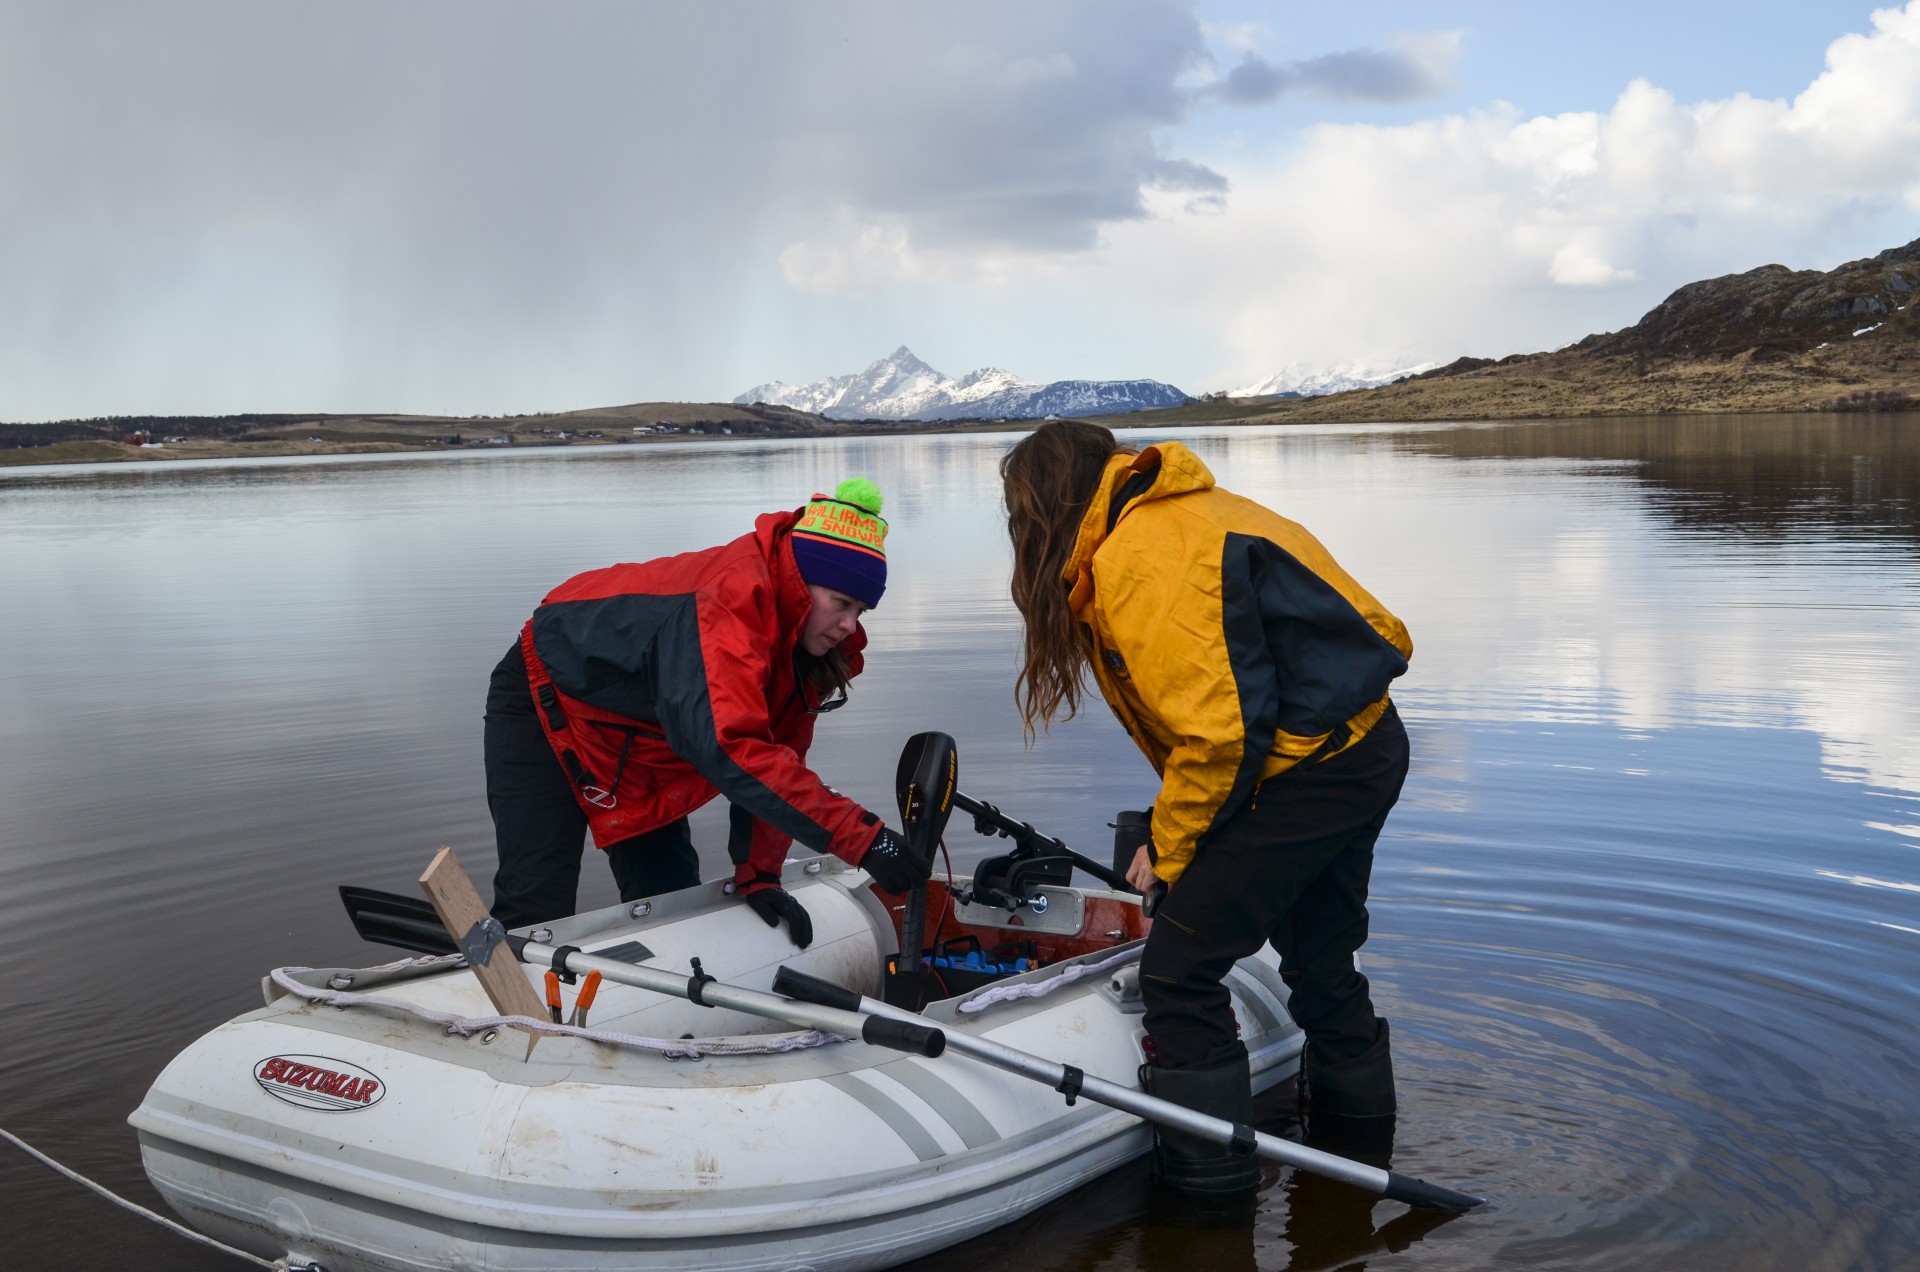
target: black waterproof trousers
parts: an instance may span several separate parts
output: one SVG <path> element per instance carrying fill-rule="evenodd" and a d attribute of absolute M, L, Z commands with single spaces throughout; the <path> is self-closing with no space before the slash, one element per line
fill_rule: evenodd
<path fill-rule="evenodd" d="M 510 929 L 574 915 L 587 824 L 566 774 L 538 722 L 522 653 L 517 642 L 492 672 L 485 708 L 484 755 L 488 803 L 495 826 L 498 860 L 491 913 Z M 685 818 L 610 846 L 606 853 L 623 902 L 698 884 L 698 860 Z"/>
<path fill-rule="evenodd" d="M 1365 977 L 1356 970 L 1354 955 L 1368 935 L 1367 893 L 1375 841 L 1402 787 L 1408 769 L 1408 735 L 1392 706 L 1365 738 L 1338 756 L 1271 778 L 1199 851 L 1165 897 L 1140 962 L 1146 1030 L 1154 1042 L 1157 1066 L 1168 1069 L 1214 1068 L 1245 1056 L 1222 980 L 1234 963 L 1269 942 L 1281 957 L 1281 974 L 1291 990 L 1289 1009 L 1322 1064 L 1354 1058 L 1374 1044 L 1380 1029 Z"/>

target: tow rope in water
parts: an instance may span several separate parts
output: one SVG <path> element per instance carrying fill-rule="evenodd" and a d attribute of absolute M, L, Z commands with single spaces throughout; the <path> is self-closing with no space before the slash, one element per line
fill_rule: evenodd
<path fill-rule="evenodd" d="M 305 1261 L 293 1262 L 290 1257 L 271 1261 L 219 1241 L 116 1194 L 104 1186 L 55 1160 L 4 1128 L 0 1128 L 0 1136 L 57 1173 L 89 1189 L 98 1195 L 132 1213 L 162 1226 L 181 1236 L 273 1272 L 300 1272 L 313 1266 Z"/>

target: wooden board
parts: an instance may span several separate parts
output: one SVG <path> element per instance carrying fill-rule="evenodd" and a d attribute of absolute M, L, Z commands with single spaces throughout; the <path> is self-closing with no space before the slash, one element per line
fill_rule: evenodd
<path fill-rule="evenodd" d="M 489 917 L 488 910 L 450 847 L 441 847 L 419 881 L 448 932 L 458 940 L 476 924 Z M 469 964 L 497 1012 L 503 1015 L 525 1015 L 539 1020 L 548 1017 L 547 1005 L 525 975 L 510 946 L 503 941 L 496 947 L 487 965 Z M 528 1055 L 539 1035 L 529 1030 Z"/>

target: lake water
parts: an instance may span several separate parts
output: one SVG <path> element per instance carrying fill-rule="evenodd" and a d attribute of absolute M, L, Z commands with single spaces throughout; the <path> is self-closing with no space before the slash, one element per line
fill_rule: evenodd
<path fill-rule="evenodd" d="M 1885 416 L 1605 420 L 1534 425 L 1235 429 L 1179 432 L 1227 485 L 1304 523 L 1413 630 L 1417 652 L 1395 694 L 1414 741 L 1413 775 L 1378 850 L 1367 970 L 1394 1029 L 1401 1102 L 1395 1168 L 1495 1199 L 1473 1215 L 1441 1223 L 1310 1180 L 1271 1175 L 1250 1223 L 1209 1225 L 1153 1196 L 1142 1169 L 1123 1171 L 1020 1224 L 923 1263 L 926 1268 L 1398 1268 L 1915 1269 L 1920 1248 L 1920 664 L 1920 420 Z M 909 732 L 943 728 L 960 742 L 962 787 L 1102 857 L 1112 811 L 1151 799 L 1153 775 L 1100 705 L 1024 752 L 1010 693 L 1017 633 L 994 466 L 1008 436 L 968 435 L 422 457 L 6 470 L 0 492 L 0 1125 L 151 1205 L 126 1116 L 164 1062 L 200 1032 L 254 1005 L 267 967 L 384 961 L 352 935 L 333 893 L 343 881 L 407 891 L 437 844 L 454 844 L 479 879 L 493 864 L 479 756 L 486 675 L 544 591 L 579 570 L 713 544 L 847 474 L 873 475 L 888 495 L 892 581 L 850 709 L 822 718 L 814 766 L 863 804 L 890 810 L 893 761 Z M 219 1267 L 221 1258 L 117 1211 L 0 1145 L 0 1267 Z M 721 869 L 723 822 L 709 812 L 695 822 L 709 874 Z M 582 905 L 615 899 L 603 866 L 589 860 Z M 991 847 L 962 829 L 948 836 L 962 867 Z"/>

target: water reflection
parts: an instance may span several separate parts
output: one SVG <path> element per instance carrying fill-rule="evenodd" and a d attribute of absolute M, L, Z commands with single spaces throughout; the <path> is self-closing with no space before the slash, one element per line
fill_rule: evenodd
<path fill-rule="evenodd" d="M 1429 715 L 1608 722 L 1645 730 L 1694 723 L 1810 729 L 1823 739 L 1823 761 L 1833 776 L 1920 794 L 1920 683 L 1905 667 L 1920 639 L 1920 559 L 1913 551 L 1920 514 L 1920 444 L 1903 438 L 1901 419 L 1881 417 L 1733 417 L 1376 430 L 1297 437 L 1272 432 L 1191 439 L 1225 482 L 1303 521 L 1410 624 L 1417 646 L 1409 687 Z"/>
<path fill-rule="evenodd" d="M 1413 628 L 1417 653 L 1398 697 L 1415 738 L 1415 771 L 1379 854 L 1368 971 L 1395 1032 L 1402 1104 L 1395 1168 L 1496 1196 L 1491 1212 L 1427 1231 L 1396 1209 L 1276 1172 L 1250 1224 L 1198 1225 L 1125 1170 L 946 1261 L 1015 1258 L 1034 1268 L 1370 1266 L 1404 1250 L 1426 1267 L 1892 1267 L 1920 1242 L 1909 1203 L 1920 1180 L 1903 1132 L 1920 1112 L 1911 1023 L 1920 1011 L 1920 567 L 1915 542 L 1915 452 L 1893 419 L 1583 421 L 1539 426 L 1245 430 L 1185 435 L 1227 484 L 1306 524 Z M 193 1035 L 250 1005 L 265 966 L 369 960 L 333 906 L 341 881 L 406 889 L 435 845 L 452 842 L 478 874 L 492 864 L 478 753 L 484 677 L 541 594 L 574 571 L 712 544 L 856 471 L 887 491 L 892 579 L 852 707 L 822 719 L 815 757 L 822 772 L 863 803 L 890 809 L 893 757 L 909 732 L 944 727 L 961 742 L 961 787 L 1100 855 L 1111 813 L 1151 797 L 1153 775 L 1099 707 L 1024 751 L 1009 692 L 1018 642 L 994 467 L 1010 437 L 974 436 L 0 473 L 0 963 L 44 970 L 3 983 L 0 1124 L 63 1149 L 84 1169 L 147 1197 L 122 1119 L 158 1066 Z M 44 1224 L 0 1228 L 0 1263 L 25 1267 L 86 1260 L 186 1269 L 201 1259 L 0 1153 L 0 1187 Z M 718 814 L 695 825 L 708 872 L 723 868 Z M 948 837 L 959 869 L 996 848 L 960 827 Z M 590 867 L 582 903 L 612 901 L 611 882 Z"/>
<path fill-rule="evenodd" d="M 1920 543 L 1920 438 L 1912 435 L 1917 418 L 1906 414 L 1625 417 L 1563 421 L 1521 427 L 1482 425 L 1397 431 L 1387 443 L 1406 452 L 1460 459 L 1574 460 L 1607 465 L 1628 465 L 1659 511 L 1680 527 L 1713 531 L 1756 532 L 1777 538 L 1860 537 L 1885 543 L 1886 533 Z"/>

